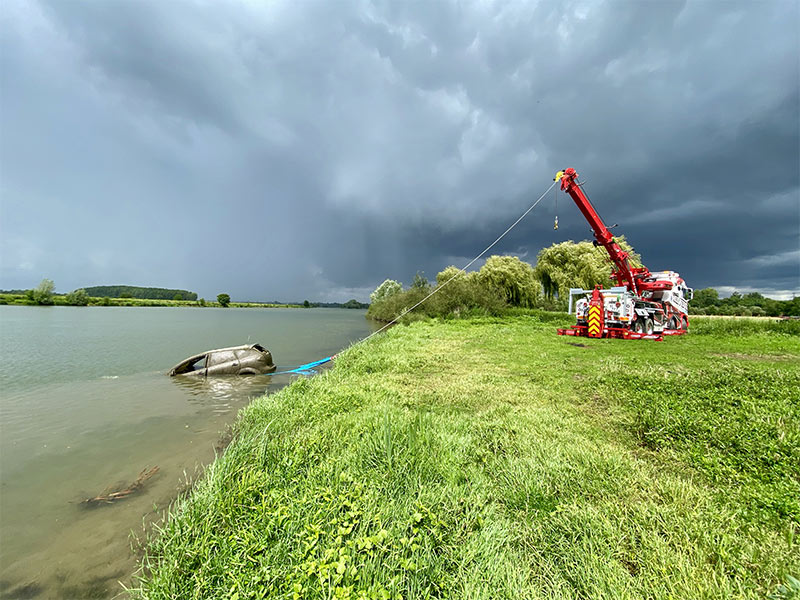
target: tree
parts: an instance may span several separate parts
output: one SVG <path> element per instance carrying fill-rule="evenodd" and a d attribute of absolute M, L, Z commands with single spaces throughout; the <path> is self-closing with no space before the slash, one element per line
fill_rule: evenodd
<path fill-rule="evenodd" d="M 380 284 L 370 296 L 370 302 L 375 303 L 381 301 L 401 292 L 402 292 L 402 286 L 398 281 L 387 279 L 381 284 Z"/>
<path fill-rule="evenodd" d="M 498 294 L 511 306 L 532 307 L 536 306 L 541 296 L 541 286 L 534 274 L 534 270 L 531 265 L 513 256 L 500 256 L 494 255 L 489 258 L 478 273 L 479 280 L 485 287 Z"/>
<path fill-rule="evenodd" d="M 427 291 L 430 287 L 430 284 L 427 279 L 424 275 L 424 272 L 420 272 L 418 271 L 415 275 L 411 285 L 411 289 L 423 290 Z"/>
<path fill-rule="evenodd" d="M 77 306 L 84 306 L 88 305 L 89 301 L 89 297 L 85 289 L 77 289 L 67 294 L 65 298 L 66 303 L 70 305 Z"/>
<path fill-rule="evenodd" d="M 482 283 L 478 272 L 466 273 L 454 266 L 449 266 L 436 275 L 437 286 L 442 289 L 426 303 L 429 315 L 442 317 L 457 316 L 472 311 L 478 311 L 483 314 L 499 314 L 505 305 L 504 299 L 494 290 Z"/>
<path fill-rule="evenodd" d="M 611 285 L 610 275 L 612 263 L 604 248 L 594 246 L 591 242 L 585 241 L 580 242 L 566 241 L 541 250 L 538 254 L 535 275 L 542 285 L 545 296 L 549 299 L 558 298 L 561 308 L 566 308 L 569 288 L 593 289 L 597 285 L 604 287 Z M 623 235 L 616 239 L 620 247 L 629 254 L 628 260 L 632 267 L 642 267 L 641 259 L 627 242 Z"/>
<path fill-rule="evenodd" d="M 716 305 L 719 299 L 719 295 L 717 290 L 713 288 L 705 288 L 694 292 L 693 298 L 690 305 L 694 308 L 703 308 Z"/>
<path fill-rule="evenodd" d="M 173 299 L 175 301 L 182 301 L 183 299 L 183 295 L 179 292 L 174 294 Z"/>
<path fill-rule="evenodd" d="M 742 298 L 742 305 L 749 307 L 757 306 L 762 307 L 766 299 L 763 295 L 758 292 L 750 292 L 752 293 L 745 294 Z"/>
<path fill-rule="evenodd" d="M 785 312 L 783 308 L 784 303 L 773 299 L 767 298 L 765 301 L 763 308 L 768 316 L 779 316 Z M 795 313 L 785 313 L 786 314 L 797 314 Z"/>
<path fill-rule="evenodd" d="M 800 296 L 795 296 L 789 301 L 785 301 L 783 304 L 783 314 L 787 315 L 796 316 L 800 316 Z"/>
<path fill-rule="evenodd" d="M 228 294 L 222 293 L 217 296 L 217 302 L 219 303 L 221 307 L 228 307 L 230 303 L 230 297 Z"/>
<path fill-rule="evenodd" d="M 304 300 L 303 304 L 304 308 L 309 308 L 310 306 L 310 302 L 308 300 Z"/>
<path fill-rule="evenodd" d="M 721 300 L 721 305 L 735 308 L 741 306 L 742 296 L 740 292 L 734 291 L 730 296 Z"/>
<path fill-rule="evenodd" d="M 35 303 L 41 305 L 52 305 L 53 303 L 54 282 L 49 279 L 43 279 L 37 288 L 33 290 L 30 296 Z"/>
<path fill-rule="evenodd" d="M 205 299 L 201 297 L 198 301 L 198 304 L 203 307 L 207 306 L 206 305 L 206 301 Z"/>
<path fill-rule="evenodd" d="M 436 279 L 437 285 L 441 286 L 451 280 L 460 276 L 463 277 L 466 275 L 462 270 L 455 266 L 452 265 L 447 267 L 443 270 L 437 274 Z M 457 283 L 455 280 L 450 285 Z"/>

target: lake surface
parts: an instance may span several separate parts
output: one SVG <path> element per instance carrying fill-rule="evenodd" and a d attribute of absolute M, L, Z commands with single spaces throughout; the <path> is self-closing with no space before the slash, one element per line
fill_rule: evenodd
<path fill-rule="evenodd" d="M 259 342 L 271 351 L 278 371 L 332 355 L 376 329 L 361 310 L 327 309 L 250 309 L 107 307 L 0 307 L 0 597 L 55 598 L 110 598 L 123 591 L 119 581 L 129 586 L 136 562 L 136 538 L 141 539 L 146 525 L 158 519 L 169 504 L 214 457 L 230 424 L 251 398 L 276 391 L 292 381 L 297 375 L 234 377 L 199 380 L 167 377 L 165 373 L 184 358 L 207 349 Z M 143 470 L 157 466 L 159 471 L 134 494 L 114 503 L 91 507 L 81 501 L 108 491 L 129 487 Z"/>

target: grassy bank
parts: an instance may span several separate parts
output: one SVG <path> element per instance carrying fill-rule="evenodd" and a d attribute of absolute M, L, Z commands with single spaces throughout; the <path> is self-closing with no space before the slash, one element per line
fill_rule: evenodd
<path fill-rule="evenodd" d="M 528 314 L 513 317 L 414 323 L 341 354 L 333 370 L 252 402 L 239 418 L 236 438 L 188 499 L 178 504 L 144 559 L 145 579 L 133 596 L 151 598 L 577 598 L 763 598 L 800 573 L 800 339 L 792 324 L 753 325 L 743 332 L 695 319 L 697 334 L 656 343 L 557 337 L 552 323 Z"/>
<path fill-rule="evenodd" d="M 201 301 L 179 300 L 99 297 L 89 297 L 88 306 L 127 306 L 150 307 L 221 307 L 219 303 L 211 301 Z M 228 307 L 237 308 L 302 308 L 302 305 L 294 304 L 254 303 L 231 302 Z M 21 294 L 0 294 L 0 305 L 37 305 Z M 53 306 L 69 306 L 65 295 L 53 295 Z"/>

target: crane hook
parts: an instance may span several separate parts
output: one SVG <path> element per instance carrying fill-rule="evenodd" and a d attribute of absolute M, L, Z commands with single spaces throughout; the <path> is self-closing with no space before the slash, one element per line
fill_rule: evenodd
<path fill-rule="evenodd" d="M 555 213 L 554 230 L 558 230 L 558 191 L 554 189 Z M 556 181 L 562 177 L 563 173 L 561 170 L 556 176 Z"/>

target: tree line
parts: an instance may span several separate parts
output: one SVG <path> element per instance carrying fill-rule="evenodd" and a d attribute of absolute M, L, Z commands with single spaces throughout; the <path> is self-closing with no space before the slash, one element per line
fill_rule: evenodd
<path fill-rule="evenodd" d="M 767 298 L 757 292 L 742 294 L 734 291 L 728 298 L 720 298 L 717 290 L 713 288 L 706 288 L 694 292 L 694 299 L 690 302 L 691 312 L 695 314 L 739 316 L 800 316 L 800 296 L 784 301 Z"/>
<path fill-rule="evenodd" d="M 401 283 L 393 280 L 386 280 L 372 293 L 368 315 L 379 320 L 390 321 L 421 300 L 439 286 L 441 290 L 421 304 L 406 320 L 425 316 L 444 317 L 474 314 L 500 315 L 510 307 L 533 308 L 555 311 L 566 311 L 569 288 L 591 289 L 596 285 L 609 286 L 610 261 L 605 251 L 586 241 L 577 243 L 568 241 L 552 245 L 539 252 L 535 266 L 513 256 L 490 256 L 480 270 L 466 273 L 452 265 L 437 274 L 435 283 L 428 282 L 423 274 L 418 273 L 409 287 L 405 290 Z M 617 240 L 621 247 L 630 254 L 630 260 L 635 267 L 641 265 L 640 259 L 622 235 Z"/>
<path fill-rule="evenodd" d="M 452 265 L 437 274 L 435 282 L 430 282 L 419 272 L 407 289 L 398 281 L 387 279 L 371 294 L 368 315 L 379 320 L 390 321 L 421 301 L 436 288 L 442 288 L 408 315 L 405 320 L 428 317 L 447 317 L 471 314 L 500 315 L 510 307 L 533 308 L 554 311 L 566 311 L 570 288 L 592 289 L 597 285 L 606 288 L 610 286 L 611 262 L 605 250 L 587 241 L 579 242 L 565 241 L 540 250 L 534 266 L 514 256 L 490 256 L 480 270 L 466 273 Z M 730 298 L 720 299 L 716 290 L 709 288 L 696 292 L 690 306 L 690 313 L 697 314 L 762 315 L 767 316 L 800 315 L 800 297 L 787 301 L 772 300 L 757 293 L 742 295 L 735 292 Z M 616 240 L 628 254 L 632 267 L 642 267 L 641 258 L 621 235 Z"/>
<path fill-rule="evenodd" d="M 133 286 L 97 286 L 77 289 L 65 294 L 55 293 L 55 283 L 50 279 L 44 278 L 36 288 L 25 290 L 0 291 L 0 303 L 5 304 L 9 302 L 44 306 L 57 304 L 61 305 L 86 306 L 90 304 L 97 305 L 112 305 L 111 298 L 116 298 L 123 301 L 127 299 L 133 302 L 141 300 L 167 301 L 165 300 L 195 302 L 203 307 L 207 304 L 204 299 L 197 300 L 197 293 L 182 290 L 159 288 L 148 288 Z M 15 296 L 23 298 L 12 298 Z"/>
<path fill-rule="evenodd" d="M 110 286 L 95 286 L 83 288 L 88 295 L 94 297 L 127 298 L 166 300 L 182 300 L 193 301 L 198 299 L 197 293 L 185 290 L 160 288 L 156 287 L 145 287 L 121 285 L 112 285 Z"/>

